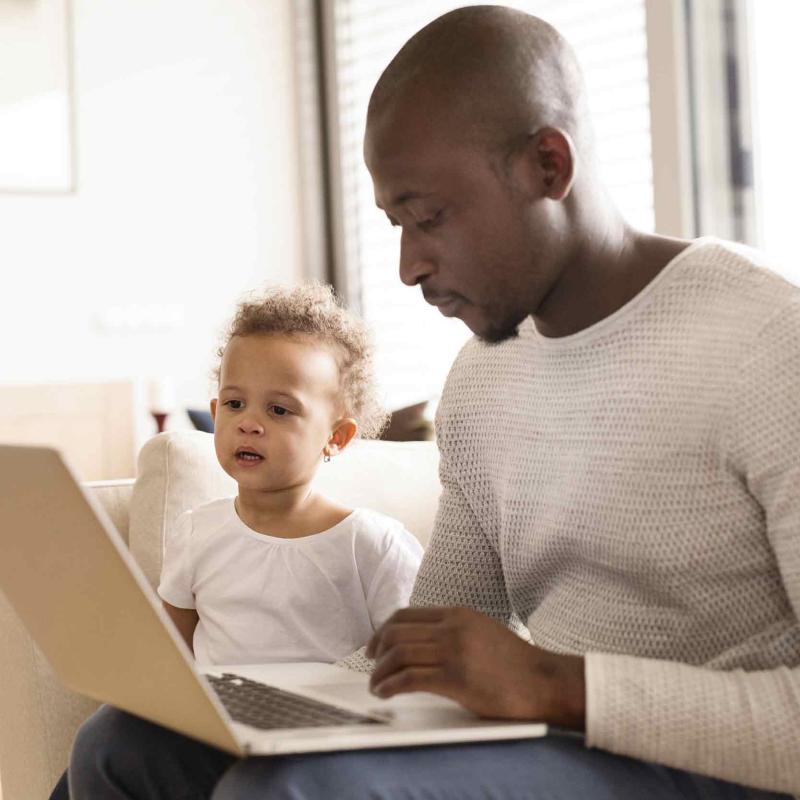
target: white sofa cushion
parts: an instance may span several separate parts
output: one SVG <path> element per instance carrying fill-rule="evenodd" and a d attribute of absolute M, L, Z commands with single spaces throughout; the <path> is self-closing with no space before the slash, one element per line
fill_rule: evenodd
<path fill-rule="evenodd" d="M 212 435 L 196 431 L 174 431 L 156 436 L 145 444 L 139 455 L 138 472 L 131 501 L 129 539 L 131 551 L 153 586 L 157 584 L 161 569 L 164 532 L 182 512 L 213 499 L 236 494 L 236 484 L 221 468 L 216 460 Z M 368 507 L 399 519 L 426 546 L 430 535 L 440 492 L 437 448 L 432 442 L 412 442 L 356 441 L 342 453 L 320 467 L 314 484 L 319 491 L 350 507 Z"/>

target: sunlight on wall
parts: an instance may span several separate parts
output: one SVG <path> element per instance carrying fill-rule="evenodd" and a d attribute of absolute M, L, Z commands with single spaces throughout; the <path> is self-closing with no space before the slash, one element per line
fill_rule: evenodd
<path fill-rule="evenodd" d="M 219 332 L 239 295 L 265 282 L 298 280 L 302 270 L 292 13 L 291 0 L 175 0 L 165 3 L 120 0 L 112 4 L 73 0 L 78 172 L 78 191 L 71 195 L 0 194 L 0 343 L 0 383 L 85 382 L 172 376 L 181 400 L 206 405 L 209 373 Z"/>

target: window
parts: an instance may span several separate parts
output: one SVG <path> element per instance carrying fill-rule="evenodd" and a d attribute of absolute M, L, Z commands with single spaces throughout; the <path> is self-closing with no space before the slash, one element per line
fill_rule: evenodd
<path fill-rule="evenodd" d="M 397 273 L 399 237 L 375 206 L 370 177 L 362 161 L 362 142 L 368 99 L 378 76 L 404 42 L 427 22 L 462 3 L 427 0 L 384 1 L 366 0 L 329 0 L 322 5 L 326 49 L 327 95 L 331 153 L 337 283 L 352 306 L 358 308 L 375 331 L 379 377 L 390 409 L 438 396 L 453 358 L 470 333 L 459 320 L 447 320 L 423 301 L 418 288 L 403 287 Z M 554 25 L 575 47 L 586 78 L 596 131 L 600 160 L 608 188 L 628 220 L 641 229 L 654 229 L 653 187 L 645 0 L 531 0 L 508 4 L 537 15 Z"/>
<path fill-rule="evenodd" d="M 800 283 L 800 262 L 793 241 L 794 190 L 800 179 L 800 152 L 796 146 L 800 133 L 800 112 L 787 93 L 787 79 L 800 71 L 800 56 L 791 36 L 800 21 L 800 4 L 757 2 L 753 0 L 686 0 L 693 125 L 695 215 L 697 232 L 739 241 L 765 250 L 774 269 L 796 283 Z"/>
<path fill-rule="evenodd" d="M 769 253 L 776 268 L 788 279 L 800 286 L 800 262 L 794 232 L 796 221 L 795 193 L 800 182 L 800 105 L 791 99 L 793 78 L 800 74 L 800 55 L 794 35 L 800 25 L 800 3 L 752 3 L 750 7 L 750 39 L 752 51 L 753 133 L 757 240 L 753 242 Z"/>
<path fill-rule="evenodd" d="M 756 239 L 753 184 L 751 92 L 749 86 L 751 52 L 747 44 L 746 0 L 690 0 L 687 4 L 687 30 L 692 112 L 694 203 L 695 225 L 698 234 L 709 234 L 736 241 L 753 244 Z"/>

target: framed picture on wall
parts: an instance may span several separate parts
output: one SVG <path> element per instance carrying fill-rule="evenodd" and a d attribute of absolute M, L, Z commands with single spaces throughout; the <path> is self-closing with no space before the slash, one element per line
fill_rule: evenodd
<path fill-rule="evenodd" d="M 0 0 L 0 143 L 0 193 L 71 193 L 76 189 L 75 130 L 71 15 L 70 0 Z"/>

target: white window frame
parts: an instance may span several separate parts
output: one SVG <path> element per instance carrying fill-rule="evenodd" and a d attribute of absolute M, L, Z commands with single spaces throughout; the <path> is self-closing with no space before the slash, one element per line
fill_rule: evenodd
<path fill-rule="evenodd" d="M 685 4 L 679 0 L 646 0 L 647 41 L 650 100 L 654 209 L 656 233 L 690 239 L 695 235 L 695 190 L 693 174 L 693 159 Z"/>

